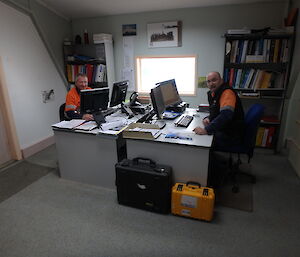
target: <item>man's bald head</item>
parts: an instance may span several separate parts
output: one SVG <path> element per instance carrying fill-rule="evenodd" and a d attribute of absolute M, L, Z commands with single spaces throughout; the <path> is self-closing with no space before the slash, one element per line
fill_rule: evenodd
<path fill-rule="evenodd" d="M 207 85 L 211 92 L 213 92 L 217 90 L 223 83 L 223 79 L 221 77 L 220 73 L 215 71 L 208 73 L 206 78 L 207 82 Z"/>

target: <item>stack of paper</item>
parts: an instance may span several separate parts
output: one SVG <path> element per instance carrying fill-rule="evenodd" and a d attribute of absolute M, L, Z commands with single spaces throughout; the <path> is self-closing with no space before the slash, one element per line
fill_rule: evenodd
<path fill-rule="evenodd" d="M 79 119 L 72 119 L 74 120 L 66 121 L 62 121 L 58 123 L 52 125 L 52 127 L 59 128 L 69 129 L 73 129 L 77 127 L 86 122 L 85 120 Z"/>

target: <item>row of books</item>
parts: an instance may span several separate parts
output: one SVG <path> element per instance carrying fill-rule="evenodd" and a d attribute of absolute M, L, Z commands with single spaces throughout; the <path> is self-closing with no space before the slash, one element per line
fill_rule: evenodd
<path fill-rule="evenodd" d="M 77 74 L 82 73 L 87 74 L 88 80 L 90 84 L 97 82 L 106 82 L 107 80 L 107 74 L 106 65 L 102 64 L 81 64 L 83 65 L 77 64 L 67 64 L 67 76 L 68 82 L 74 82 Z"/>
<path fill-rule="evenodd" d="M 275 127 L 271 126 L 272 127 L 259 127 L 258 130 L 256 138 L 256 146 L 263 147 L 272 147 L 272 143 L 275 133 Z"/>
<path fill-rule="evenodd" d="M 234 88 L 241 88 L 257 90 L 255 89 L 278 88 L 283 88 L 284 78 L 285 78 L 284 73 L 269 72 L 269 71 L 254 69 L 244 69 L 226 68 L 224 72 L 224 81 Z"/>
<path fill-rule="evenodd" d="M 288 61 L 289 47 L 289 39 L 260 39 L 258 40 L 235 40 L 226 42 L 231 46 L 226 47 L 231 50 L 226 52 L 226 61 L 232 63 L 283 63 Z"/>

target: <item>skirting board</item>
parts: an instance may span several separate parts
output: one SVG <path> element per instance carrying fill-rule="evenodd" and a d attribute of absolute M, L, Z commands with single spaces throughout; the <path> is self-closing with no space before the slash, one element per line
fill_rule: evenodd
<path fill-rule="evenodd" d="M 39 142 L 24 149 L 22 149 L 22 154 L 23 158 L 27 158 L 34 154 L 38 152 L 55 143 L 54 135 L 49 137 Z"/>

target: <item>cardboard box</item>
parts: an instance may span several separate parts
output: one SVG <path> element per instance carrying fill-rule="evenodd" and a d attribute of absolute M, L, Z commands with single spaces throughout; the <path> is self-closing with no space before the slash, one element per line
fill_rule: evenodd
<path fill-rule="evenodd" d="M 159 128 L 158 125 L 152 124 L 136 123 L 132 123 L 124 130 L 123 131 L 123 136 L 124 138 L 143 139 L 153 140 L 157 138 L 161 133 Z"/>

